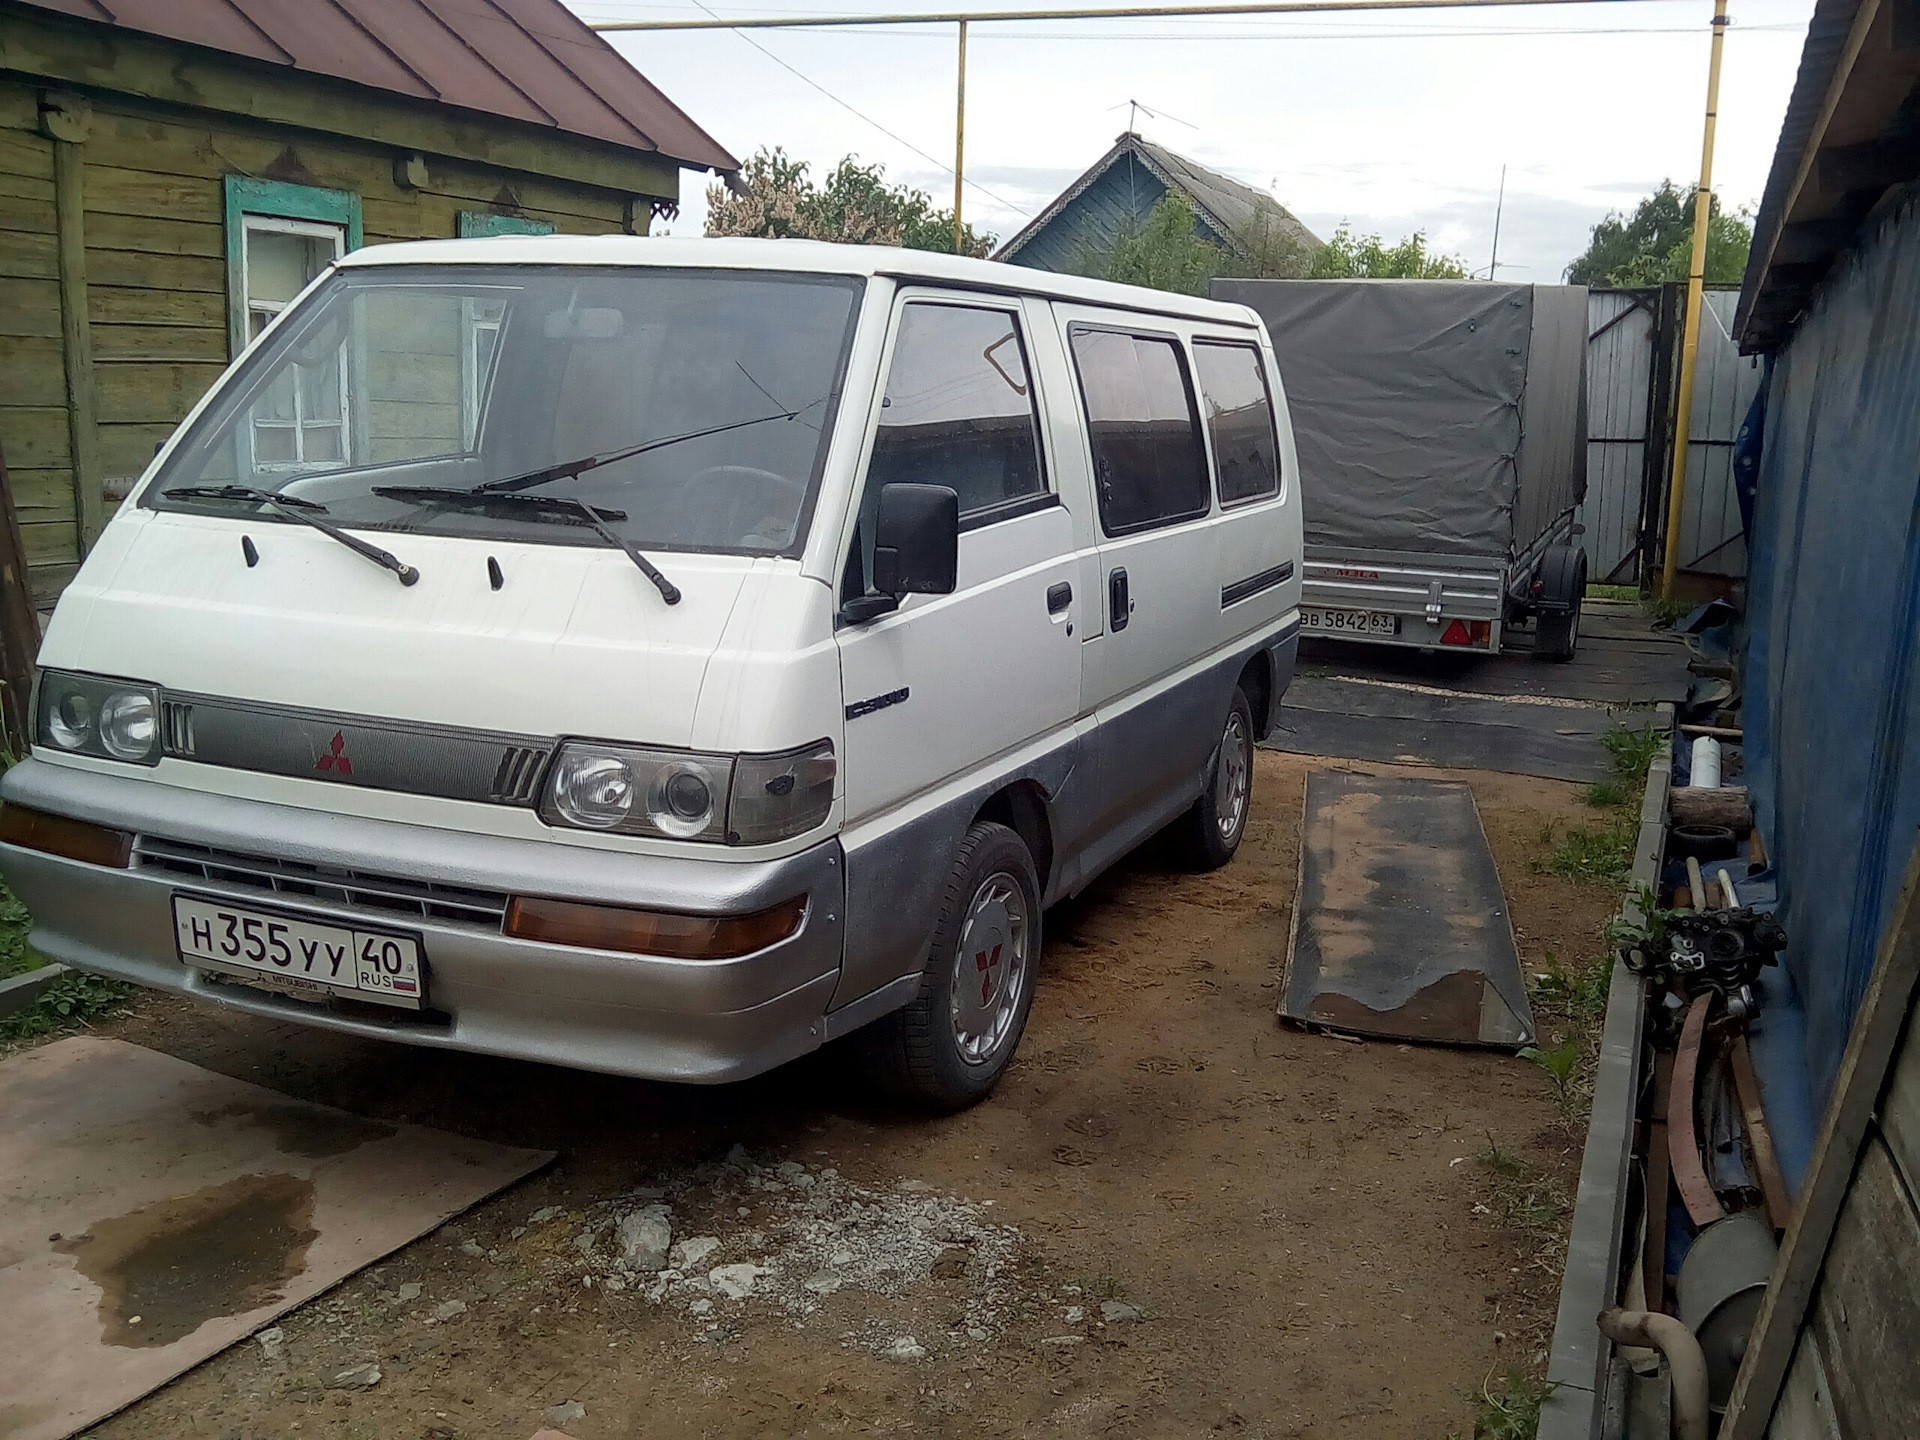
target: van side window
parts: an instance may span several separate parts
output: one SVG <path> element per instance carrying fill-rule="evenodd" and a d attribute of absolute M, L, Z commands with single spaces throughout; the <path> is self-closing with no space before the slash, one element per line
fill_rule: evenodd
<path fill-rule="evenodd" d="M 902 481 L 946 485 L 957 491 L 961 516 L 975 515 L 1045 492 L 1035 401 L 1015 316 L 1008 311 L 937 304 L 907 304 L 902 311 L 867 480 L 867 493 L 877 501 L 878 486 Z"/>
<path fill-rule="evenodd" d="M 1200 342 L 1193 346 L 1197 376 L 1215 461 L 1217 490 L 1222 506 L 1277 494 L 1279 487 L 1279 464 L 1272 407 L 1259 352 L 1251 346 Z"/>
<path fill-rule="evenodd" d="M 1085 401 L 1103 530 L 1110 536 L 1130 533 L 1204 515 L 1211 505 L 1203 444 L 1182 354 L 1174 340 L 1089 329 L 1072 332 L 1071 343 Z"/>

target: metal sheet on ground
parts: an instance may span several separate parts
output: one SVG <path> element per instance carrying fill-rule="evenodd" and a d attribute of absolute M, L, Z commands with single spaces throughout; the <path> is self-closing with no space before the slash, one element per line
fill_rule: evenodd
<path fill-rule="evenodd" d="M 1360 1034 L 1448 1043 L 1514 1046 L 1531 1043 L 1533 1026 L 1505 898 L 1470 789 L 1463 782 L 1317 771 L 1307 775 L 1298 892 L 1279 1009 L 1283 1018 Z"/>
<path fill-rule="evenodd" d="M 1446 692 L 1437 688 L 1305 673 L 1293 680 L 1268 745 L 1296 753 L 1460 769 L 1489 769 L 1575 782 L 1611 779 L 1614 770 L 1600 738 L 1623 722 L 1636 723 L 1635 713 L 1582 702 L 1530 701 Z"/>
<path fill-rule="evenodd" d="M 0 1068 L 0 1436 L 7 1440 L 59 1440 L 109 1415 L 289 1310 L 550 1160 L 553 1152 L 510 1148 L 413 1125 L 376 1121 L 296 1100 L 128 1043 L 79 1036 L 18 1054 Z"/>

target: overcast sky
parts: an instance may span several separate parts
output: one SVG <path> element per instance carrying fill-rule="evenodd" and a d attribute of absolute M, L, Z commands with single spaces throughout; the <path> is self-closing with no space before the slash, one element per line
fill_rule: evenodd
<path fill-rule="evenodd" d="M 1434 246 L 1484 273 L 1489 261 L 1502 165 L 1508 168 L 1498 250 L 1502 278 L 1555 281 L 1608 211 L 1628 208 L 1665 176 L 1687 184 L 1698 171 L 1711 5 L 1706 0 L 1608 0 L 1604 3 L 1377 15 L 1034 22 L 970 27 L 965 219 L 1005 239 L 1099 156 L 1126 127 L 1130 98 L 1160 113 L 1137 121 L 1145 137 L 1274 194 L 1324 239 L 1341 224 L 1392 239 L 1421 228 Z M 822 173 L 849 152 L 951 203 L 954 111 L 954 27 L 612 35 L 613 43 L 699 123 L 742 159 L 760 145 L 780 145 Z M 1758 204 L 1792 83 L 1813 0 L 1732 0 L 1721 97 L 1715 188 L 1730 206 Z M 860 13 L 968 7 L 865 0 L 716 4 L 711 14 Z M 699 17 L 698 0 L 567 0 L 587 20 Z M 681 219 L 655 230 L 700 234 L 707 177 L 685 176 Z"/>

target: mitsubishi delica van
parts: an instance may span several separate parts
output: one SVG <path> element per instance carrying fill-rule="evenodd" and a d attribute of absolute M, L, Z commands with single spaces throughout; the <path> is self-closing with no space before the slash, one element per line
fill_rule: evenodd
<path fill-rule="evenodd" d="M 34 913 L 33 945 L 57 960 L 253 1013 L 357 1034 L 679 1082 L 746 1078 L 849 1034 L 881 1083 L 929 1107 L 955 1109 L 985 1096 L 1013 1056 L 1033 997 L 1045 911 L 1161 830 L 1195 869 L 1226 864 L 1248 823 L 1254 740 L 1268 732 L 1294 663 L 1301 549 L 1300 499 L 1285 399 L 1262 323 L 1248 308 L 948 256 L 792 241 L 508 237 L 367 247 L 334 264 L 261 331 L 155 458 L 58 605 L 40 655 L 32 753 L 0 781 L 0 871 Z"/>

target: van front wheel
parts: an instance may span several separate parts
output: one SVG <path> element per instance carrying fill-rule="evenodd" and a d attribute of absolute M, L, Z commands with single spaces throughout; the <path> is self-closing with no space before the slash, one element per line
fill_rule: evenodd
<path fill-rule="evenodd" d="M 1181 861 L 1194 870 L 1207 871 L 1221 868 L 1232 859 L 1243 836 L 1250 808 L 1253 773 L 1254 737 L 1251 707 L 1243 690 L 1236 686 L 1203 792 L 1190 810 L 1173 824 L 1170 838 Z"/>
<path fill-rule="evenodd" d="M 1023 840 L 1007 826 L 980 821 L 971 826 L 957 850 L 934 931 L 930 957 L 914 1000 L 861 1032 L 860 1051 L 866 1071 L 879 1088 L 898 1099 L 936 1111 L 952 1113 L 976 1104 L 991 1091 L 1011 1061 L 1030 1011 L 1041 942 L 1039 887 L 1034 862 Z"/>

